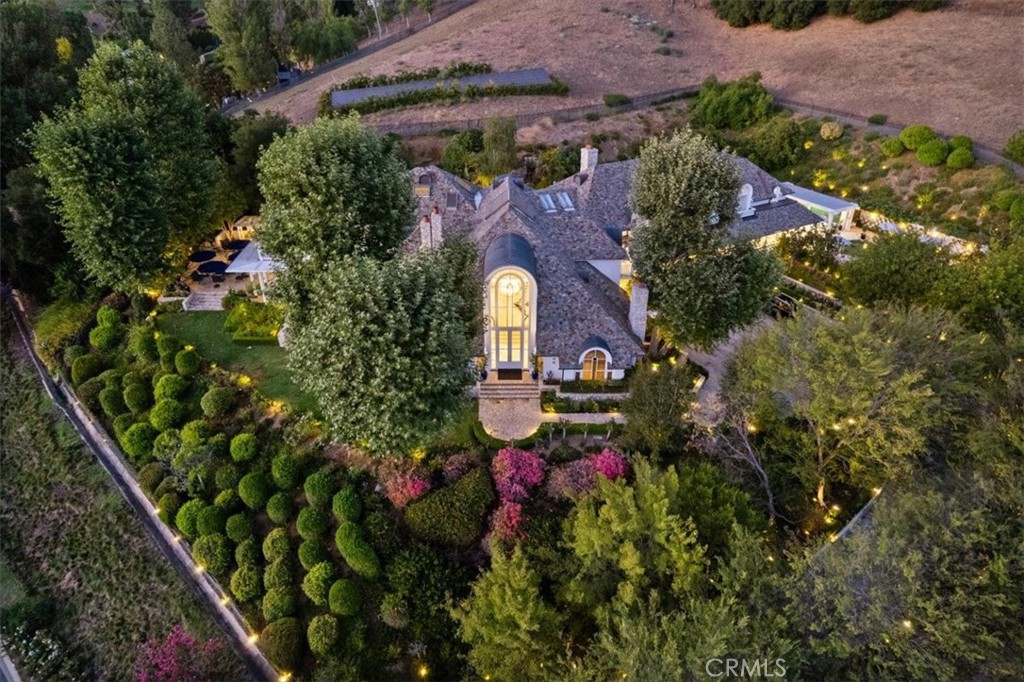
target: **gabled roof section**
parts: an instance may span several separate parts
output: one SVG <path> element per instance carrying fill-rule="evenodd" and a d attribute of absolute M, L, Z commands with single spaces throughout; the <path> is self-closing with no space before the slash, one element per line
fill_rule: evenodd
<path fill-rule="evenodd" d="M 505 233 L 492 240 L 488 246 L 484 258 L 484 275 L 485 279 L 497 270 L 507 267 L 516 267 L 528 272 L 536 281 L 537 277 L 537 265 L 533 250 L 529 243 L 523 236 L 513 233 Z"/>
<path fill-rule="evenodd" d="M 581 346 L 579 355 L 582 355 L 589 350 L 596 349 L 600 349 L 606 351 L 610 355 L 611 351 L 607 342 L 600 336 L 593 335 L 586 339 Z"/>
<path fill-rule="evenodd" d="M 783 189 L 795 199 L 819 206 L 827 210 L 838 212 L 859 208 L 858 204 L 811 190 L 788 182 L 782 184 Z"/>
<path fill-rule="evenodd" d="M 740 185 L 750 184 L 753 190 L 752 199 L 754 203 L 772 199 L 774 195 L 774 188 L 781 187 L 783 195 L 791 193 L 785 189 L 777 179 L 750 161 L 742 157 L 728 154 L 727 157 L 735 163 L 740 175 Z"/>
<path fill-rule="evenodd" d="M 733 237 L 754 240 L 777 233 L 820 223 L 822 218 L 788 197 L 757 207 L 756 211 L 750 218 L 735 218 L 729 227 L 729 232 Z"/>

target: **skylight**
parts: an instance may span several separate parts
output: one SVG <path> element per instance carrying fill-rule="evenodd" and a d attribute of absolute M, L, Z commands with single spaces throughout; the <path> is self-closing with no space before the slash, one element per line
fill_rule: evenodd
<path fill-rule="evenodd" d="M 565 211 L 570 212 L 575 210 L 571 199 L 566 192 L 558 192 L 557 195 L 558 200 L 561 206 Z"/>
<path fill-rule="evenodd" d="M 552 213 L 557 211 L 554 201 L 550 194 L 540 194 L 539 197 L 541 203 L 546 213 Z"/>

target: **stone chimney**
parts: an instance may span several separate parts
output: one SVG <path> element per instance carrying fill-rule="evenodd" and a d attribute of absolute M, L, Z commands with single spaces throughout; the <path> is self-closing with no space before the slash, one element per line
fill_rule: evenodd
<path fill-rule="evenodd" d="M 581 150 L 580 174 L 586 174 L 592 172 L 598 163 L 599 150 L 588 143 Z"/>
<path fill-rule="evenodd" d="M 442 223 L 442 216 L 438 207 L 435 206 L 430 217 L 431 235 L 432 244 L 434 248 L 440 248 L 443 242 Z"/>
<path fill-rule="evenodd" d="M 644 340 L 646 333 L 649 291 L 646 285 L 634 279 L 631 283 L 629 314 L 629 320 L 632 331 L 642 342 Z"/>
<path fill-rule="evenodd" d="M 421 247 L 423 250 L 432 248 L 431 225 L 431 218 L 427 215 L 423 215 L 420 220 L 419 226 L 419 230 L 421 238 Z"/>

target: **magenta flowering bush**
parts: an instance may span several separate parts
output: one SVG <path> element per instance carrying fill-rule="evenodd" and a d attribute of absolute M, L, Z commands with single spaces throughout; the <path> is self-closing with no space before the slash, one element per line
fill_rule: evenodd
<path fill-rule="evenodd" d="M 400 509 L 429 492 L 431 488 L 430 482 L 423 473 L 417 470 L 395 471 L 385 477 L 383 482 L 387 498 L 395 507 Z"/>
<path fill-rule="evenodd" d="M 545 489 L 548 496 L 555 499 L 565 497 L 571 499 L 576 499 L 596 487 L 595 471 L 589 459 L 578 459 L 563 465 L 553 468 L 549 476 Z"/>
<path fill-rule="evenodd" d="M 588 459 L 595 472 L 610 480 L 614 480 L 626 476 L 628 469 L 628 464 L 625 458 L 619 453 L 609 448 L 605 448 L 602 452 L 590 456 Z"/>
<path fill-rule="evenodd" d="M 531 490 L 535 488 L 543 482 L 546 468 L 546 462 L 536 454 L 512 447 L 506 447 L 497 453 L 492 463 L 492 473 L 499 496 L 502 501 L 521 502 L 528 498 Z"/>
<path fill-rule="evenodd" d="M 524 515 L 522 505 L 516 502 L 503 502 L 494 513 L 492 520 L 492 534 L 505 543 L 511 544 L 524 539 L 525 535 L 523 528 Z"/>
<path fill-rule="evenodd" d="M 222 639 L 213 639 L 201 644 L 193 637 L 184 631 L 180 625 L 175 625 L 164 641 L 152 640 L 146 643 L 137 665 L 138 674 L 136 682 L 217 682 L 230 676 L 230 657 L 225 655 L 226 647 Z"/>

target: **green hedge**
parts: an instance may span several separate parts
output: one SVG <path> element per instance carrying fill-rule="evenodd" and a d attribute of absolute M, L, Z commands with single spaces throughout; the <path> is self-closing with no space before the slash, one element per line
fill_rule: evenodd
<path fill-rule="evenodd" d="M 280 587 L 268 590 L 263 599 L 262 606 L 263 613 L 265 621 L 272 622 L 292 615 L 296 612 L 298 604 L 293 588 L 289 587 Z"/>
<path fill-rule="evenodd" d="M 119 441 L 122 448 L 134 465 L 142 465 L 151 457 L 153 444 L 158 434 L 158 430 L 150 424 L 144 422 L 133 425 L 125 431 Z"/>
<path fill-rule="evenodd" d="M 321 471 L 317 471 L 310 475 L 306 480 L 304 486 L 304 493 L 309 504 L 316 507 L 325 508 L 331 503 L 332 497 L 337 487 L 335 480 L 332 476 L 325 472 Z"/>
<path fill-rule="evenodd" d="M 329 614 L 317 615 L 310 621 L 307 632 L 307 637 L 310 650 L 316 657 L 327 657 L 333 655 L 340 636 L 340 627 L 336 617 Z"/>
<path fill-rule="evenodd" d="M 263 543 L 263 552 L 264 556 L 268 562 L 273 562 L 289 556 L 291 549 L 291 542 L 287 530 L 283 528 L 276 528 L 268 534 Z"/>
<path fill-rule="evenodd" d="M 192 539 L 198 536 L 198 530 L 197 526 L 199 513 L 204 509 L 206 505 L 204 501 L 200 499 L 193 499 L 184 503 L 178 511 L 175 517 L 175 524 L 178 529 L 186 538 Z"/>
<path fill-rule="evenodd" d="M 305 540 L 300 545 L 298 551 L 299 561 L 304 570 L 310 570 L 313 566 L 329 559 L 329 555 L 323 542 L 316 540 Z"/>
<path fill-rule="evenodd" d="M 250 433 L 242 433 L 235 436 L 231 441 L 230 448 L 230 452 L 232 459 L 236 462 L 244 462 L 252 460 L 257 455 L 258 445 L 256 437 Z"/>
<path fill-rule="evenodd" d="M 350 486 L 346 486 L 337 492 L 334 496 L 332 503 L 332 510 L 336 519 L 340 521 L 357 521 L 362 511 L 362 504 L 358 494 L 355 489 Z"/>
<path fill-rule="evenodd" d="M 359 89 L 427 80 L 452 78 L 491 73 L 493 68 L 489 63 L 479 62 L 453 62 L 445 67 L 432 67 L 415 71 L 400 71 L 394 74 L 388 74 L 373 76 L 362 74 L 353 77 L 344 82 L 331 87 L 331 91 Z"/>
<path fill-rule="evenodd" d="M 190 377 L 194 375 L 199 371 L 201 360 L 196 350 L 186 349 L 176 353 L 174 362 L 176 370 L 182 377 Z"/>
<path fill-rule="evenodd" d="M 254 536 L 254 530 L 252 522 L 246 514 L 242 513 L 237 513 L 229 517 L 226 522 L 225 531 L 228 537 L 237 544 Z"/>
<path fill-rule="evenodd" d="M 329 594 L 329 608 L 332 613 L 343 616 L 354 616 L 359 612 L 361 600 L 358 587 L 353 580 L 342 579 L 335 582 L 331 587 Z"/>
<path fill-rule="evenodd" d="M 226 514 L 224 510 L 218 506 L 214 505 L 210 505 L 205 507 L 199 511 L 196 521 L 196 527 L 197 533 L 201 536 L 225 532 Z"/>
<path fill-rule="evenodd" d="M 933 129 L 927 126 L 919 124 L 915 124 L 902 129 L 899 135 L 899 138 L 905 147 L 910 150 L 915 151 L 923 145 L 936 139 L 936 135 Z"/>
<path fill-rule="evenodd" d="M 265 506 L 269 495 L 269 487 L 263 474 L 259 472 L 251 472 L 243 476 L 238 485 L 238 493 L 244 504 L 251 509 L 260 509 Z"/>
<path fill-rule="evenodd" d="M 376 579 L 380 572 L 380 563 L 374 551 L 363 538 L 359 527 L 352 522 L 344 521 L 339 524 L 335 537 L 336 545 L 342 557 L 354 572 L 368 579 Z"/>
<path fill-rule="evenodd" d="M 33 321 L 35 350 L 51 372 L 55 372 L 59 369 L 61 360 L 66 348 L 71 345 L 75 338 L 92 319 L 93 304 L 87 301 L 59 300 L 44 309 Z"/>
<path fill-rule="evenodd" d="M 231 567 L 232 561 L 231 547 L 228 540 L 223 534 L 215 533 L 202 536 L 193 543 L 192 552 L 197 563 L 215 577 L 225 577 Z"/>
<path fill-rule="evenodd" d="M 77 386 L 94 377 L 98 376 L 106 367 L 106 363 L 103 358 L 97 355 L 88 354 L 78 358 L 72 363 L 71 372 L 72 383 Z"/>
<path fill-rule="evenodd" d="M 103 389 L 99 394 L 99 401 L 104 413 L 109 417 L 113 418 L 125 413 L 128 409 L 125 403 L 121 390 L 117 388 L 108 388 Z"/>
<path fill-rule="evenodd" d="M 478 466 L 451 485 L 431 493 L 409 505 L 404 512 L 405 519 L 414 535 L 431 542 L 454 547 L 469 547 L 482 533 L 487 512 L 496 499 L 493 483 L 487 470 Z"/>
<path fill-rule="evenodd" d="M 603 101 L 606 106 L 611 108 L 629 105 L 632 103 L 632 99 L 624 95 L 615 93 L 604 94 Z"/>
<path fill-rule="evenodd" d="M 304 593 L 312 603 L 318 606 L 327 606 L 329 591 L 335 579 L 335 570 L 333 564 L 328 560 L 317 564 L 308 572 L 303 581 L 302 588 Z"/>
<path fill-rule="evenodd" d="M 238 543 L 235 552 L 236 563 L 240 566 L 257 566 L 260 562 L 260 549 L 256 538 L 252 537 Z"/>
<path fill-rule="evenodd" d="M 1009 159 L 1019 164 L 1024 164 L 1024 127 L 1012 135 L 1007 141 L 1003 149 L 1003 154 Z"/>
<path fill-rule="evenodd" d="M 188 388 L 188 381 L 180 375 L 174 374 L 166 374 L 157 379 L 154 391 L 154 396 L 157 401 L 169 398 L 174 399 L 181 397 Z"/>
<path fill-rule="evenodd" d="M 288 617 L 272 622 L 261 632 L 259 640 L 259 647 L 273 666 L 281 670 L 286 670 L 290 671 L 296 669 L 301 661 L 304 648 L 303 635 L 300 622 L 295 618 Z"/>
<path fill-rule="evenodd" d="M 163 431 L 180 426 L 188 418 L 188 408 L 183 404 L 176 400 L 168 398 L 159 400 L 150 412 L 149 417 L 150 423 L 159 431 Z"/>
<path fill-rule="evenodd" d="M 134 414 L 139 414 L 143 412 L 152 405 L 152 396 L 151 392 L 145 384 L 139 383 L 135 383 L 127 386 L 123 389 L 122 398 L 127 408 Z"/>
<path fill-rule="evenodd" d="M 964 148 L 954 148 L 946 159 L 946 166 L 953 170 L 961 170 L 973 167 L 975 163 L 975 156 L 971 150 Z"/>
<path fill-rule="evenodd" d="M 278 492 L 270 497 L 266 506 L 266 512 L 271 521 L 278 525 L 282 525 L 288 522 L 292 515 L 293 511 L 293 506 L 291 497 L 288 493 L 282 492 Z"/>
<path fill-rule="evenodd" d="M 943 141 L 938 139 L 934 139 L 920 145 L 917 149 L 916 155 L 918 159 L 923 165 L 930 166 L 938 166 L 944 163 L 949 154 L 949 145 Z"/>
<path fill-rule="evenodd" d="M 89 341 L 92 346 L 102 351 L 113 351 L 124 337 L 124 326 L 119 323 L 111 325 L 98 326 L 92 329 L 89 334 Z"/>
<path fill-rule="evenodd" d="M 213 387 L 204 394 L 200 402 L 201 407 L 205 415 L 210 418 L 219 418 L 227 415 L 234 406 L 236 401 L 235 391 L 231 389 L 222 387 Z"/>
<path fill-rule="evenodd" d="M 305 540 L 318 540 L 324 538 L 328 531 L 328 519 L 324 512 L 318 509 L 311 507 L 304 507 L 299 513 L 296 523 L 296 529 L 300 536 Z"/>
<path fill-rule="evenodd" d="M 259 597 L 263 593 L 262 582 L 262 577 L 258 568 L 251 565 L 241 565 L 232 576 L 230 582 L 230 589 L 236 600 L 241 603 L 249 602 Z"/>
<path fill-rule="evenodd" d="M 899 156 L 907 149 L 899 137 L 892 137 L 881 140 L 879 147 L 883 154 L 891 159 Z"/>
<path fill-rule="evenodd" d="M 289 556 L 284 556 L 268 564 L 264 572 L 264 587 L 268 590 L 282 588 L 290 588 L 295 585 L 294 568 Z"/>
<path fill-rule="evenodd" d="M 271 469 L 272 479 L 275 485 L 280 489 L 284 491 L 291 491 L 295 489 L 299 482 L 301 474 L 301 467 L 298 461 L 289 453 L 286 452 L 278 455 L 273 459 Z"/>

